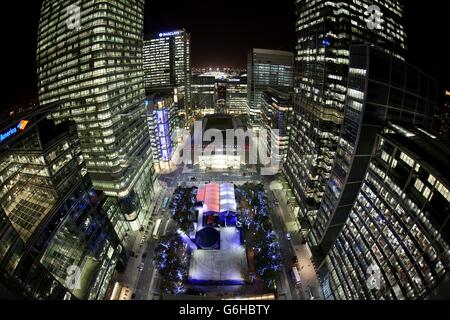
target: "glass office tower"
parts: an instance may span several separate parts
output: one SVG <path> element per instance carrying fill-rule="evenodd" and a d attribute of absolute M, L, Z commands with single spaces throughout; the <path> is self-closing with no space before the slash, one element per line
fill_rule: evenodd
<path fill-rule="evenodd" d="M 310 222 L 314 223 L 330 174 L 334 159 L 343 119 L 344 102 L 347 88 L 347 78 L 349 70 L 349 46 L 353 44 L 372 43 L 382 48 L 394 56 L 403 59 L 406 51 L 406 38 L 403 25 L 403 8 L 398 0 L 381 1 L 377 0 L 346 1 L 332 0 L 297 0 L 296 4 L 297 8 L 297 21 L 296 25 L 297 43 L 295 62 L 297 75 L 291 143 L 287 163 L 284 168 L 286 177 L 300 206 L 300 219 L 305 229 L 310 230 L 311 226 Z M 365 12 L 370 4 L 380 6 L 382 14 L 381 28 L 372 30 L 368 28 Z"/>
<path fill-rule="evenodd" d="M 173 133 L 177 128 L 183 128 L 187 126 L 191 105 L 191 37 L 184 29 L 175 31 L 154 34 L 144 39 L 144 73 L 146 94 L 149 101 L 162 98 L 166 101 L 172 100 L 172 104 L 166 106 L 167 109 L 165 113 L 170 117 L 167 122 L 171 126 L 167 129 Z M 163 162 L 169 162 L 172 157 L 172 153 L 168 152 L 167 145 L 164 146 L 165 142 L 161 140 L 160 134 L 156 130 L 158 126 L 149 124 L 150 133 L 152 142 L 156 141 L 158 145 L 158 149 L 165 149 L 154 156 Z M 153 113 L 153 102 L 149 111 L 149 119 L 159 117 Z M 172 144 L 172 148 L 176 148 L 176 144 Z"/>
<path fill-rule="evenodd" d="M 37 65 L 40 102 L 42 106 L 59 101 L 62 105 L 52 116 L 57 122 L 72 119 L 76 122 L 84 158 L 95 189 L 103 191 L 106 195 L 117 198 L 127 220 L 137 229 L 142 222 L 152 200 L 155 178 L 146 117 L 142 48 L 143 44 L 144 0 L 93 1 L 43 0 L 38 36 Z"/>
<path fill-rule="evenodd" d="M 8 289 L 19 297 L 42 300 L 53 299 L 103 299 L 113 272 L 121 257 L 122 249 L 119 238 L 104 209 L 110 207 L 105 201 L 104 195 L 93 190 L 89 177 L 86 171 L 75 123 L 71 122 L 63 122 L 56 125 L 52 120 L 45 119 L 46 115 L 41 109 L 37 114 L 24 116 L 26 120 L 9 121 L 9 127 L 21 127 L 14 135 L 0 143 L 0 280 Z M 69 270 L 79 270 L 79 281 L 69 282 Z"/>
<path fill-rule="evenodd" d="M 435 81 L 412 66 L 386 53 L 379 48 L 367 45 L 351 46 L 349 77 L 344 121 L 333 168 L 316 220 L 311 222 L 313 227 L 310 236 L 311 244 L 326 253 L 340 232 L 348 217 L 351 205 L 354 201 L 363 179 L 374 147 L 375 137 L 387 122 L 391 122 L 419 126 L 427 130 L 431 128 L 437 96 L 437 85 Z"/>
<path fill-rule="evenodd" d="M 248 93 L 247 74 L 231 77 L 226 80 L 226 111 L 228 114 L 241 115 L 247 114 L 247 99 Z"/>
<path fill-rule="evenodd" d="M 276 90 L 270 87 L 263 91 L 262 100 L 262 128 L 267 129 L 267 141 L 265 144 L 269 156 L 276 158 L 276 162 L 282 164 L 285 162 L 289 143 L 290 129 L 291 131 L 290 122 L 292 117 L 293 107 L 292 96 L 293 98 L 293 92 L 289 91 Z M 278 151 L 278 155 L 271 154 L 271 150 Z"/>
<path fill-rule="evenodd" d="M 176 147 L 175 130 L 179 125 L 177 114 L 177 107 L 174 101 L 176 97 L 170 96 L 168 91 L 167 94 L 159 95 L 155 94 L 148 98 L 147 99 L 148 127 L 149 126 L 151 141 L 155 162 L 159 163 L 159 167 L 164 164 L 167 164 L 172 158 L 174 150 Z"/>
<path fill-rule="evenodd" d="M 204 109 L 212 109 L 215 107 L 216 97 L 216 81 L 215 77 L 198 75 L 192 78 L 192 105 L 193 109 L 197 111 Z"/>
<path fill-rule="evenodd" d="M 251 49 L 248 55 L 248 74 L 247 78 L 248 86 L 247 88 L 248 92 L 247 105 L 248 103 L 248 114 L 250 121 L 250 125 L 256 128 L 260 127 L 261 123 L 262 92 L 268 87 L 284 89 L 292 89 L 294 82 L 294 71 L 293 64 L 294 56 L 292 52 L 262 49 Z"/>
<path fill-rule="evenodd" d="M 183 111 L 179 114 L 186 116 L 190 114 L 192 70 L 191 69 L 191 36 L 185 29 L 180 30 L 155 34 L 148 38 L 144 42 L 144 65 L 145 87 L 147 95 L 159 92 L 161 89 L 165 90 L 169 88 L 178 90 L 178 94 L 183 94 L 184 98 Z"/>
<path fill-rule="evenodd" d="M 191 72 L 191 36 L 184 29 L 170 32 L 154 34 L 149 38 L 144 41 L 144 59 L 145 87 L 147 91 L 152 91 L 155 89 L 171 87 L 185 87 L 187 97 L 190 97 Z"/>
<path fill-rule="evenodd" d="M 450 209 L 447 177 L 437 174 L 448 170 L 449 148 L 427 132 L 431 127 L 437 95 L 437 85 L 435 81 L 412 66 L 373 46 L 362 45 L 351 47 L 349 77 L 344 120 L 332 173 L 309 240 L 313 243 L 314 262 L 318 265 L 326 258 L 320 272 L 325 274 L 323 284 L 328 297 L 333 293 L 337 299 L 412 299 L 423 298 L 435 288 L 448 270 L 450 259 L 448 240 L 448 220 Z M 376 289 L 369 287 L 367 274 L 379 270 L 382 283 Z"/>
<path fill-rule="evenodd" d="M 449 172 L 450 152 L 448 145 L 422 129 L 390 124 L 376 138 L 375 148 L 368 170 L 344 228 L 329 252 L 322 270 L 322 285 L 327 299 L 421 299 L 429 297 L 439 298 L 440 287 L 448 283 L 450 267 L 450 181 L 441 172 Z M 371 274 L 375 270 L 379 277 L 379 286 L 374 288 L 369 283 Z"/>

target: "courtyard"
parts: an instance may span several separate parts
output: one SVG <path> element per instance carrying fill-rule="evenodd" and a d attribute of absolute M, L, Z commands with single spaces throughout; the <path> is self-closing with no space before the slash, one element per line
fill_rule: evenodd
<path fill-rule="evenodd" d="M 279 244 L 268 220 L 269 210 L 262 186 L 254 184 L 247 184 L 238 187 L 231 183 L 206 183 L 195 187 L 187 188 L 179 187 L 174 194 L 171 207 L 173 218 L 178 226 L 178 237 L 184 245 L 178 248 L 185 250 L 188 257 L 180 268 L 178 274 L 186 273 L 182 280 L 184 291 L 192 291 L 202 294 L 223 294 L 229 296 L 237 295 L 274 293 L 276 273 L 280 267 Z M 175 279 L 180 282 L 181 276 Z"/>

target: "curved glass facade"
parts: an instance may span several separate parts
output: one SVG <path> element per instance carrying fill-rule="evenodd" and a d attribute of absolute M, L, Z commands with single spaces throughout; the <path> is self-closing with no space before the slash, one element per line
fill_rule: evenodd
<path fill-rule="evenodd" d="M 349 218 L 325 260 L 324 285 L 331 291 L 328 295 L 328 299 L 422 299 L 427 297 L 440 283 L 448 273 L 450 268 L 450 196 L 448 179 L 437 172 L 448 166 L 448 162 L 435 167 L 437 163 L 449 157 L 448 148 L 436 148 L 426 134 L 414 129 L 405 130 L 397 126 L 385 128 L 384 133 L 377 136 L 376 148 L 355 203 L 351 209 Z M 371 290 L 368 285 L 369 267 L 379 269 L 380 287 Z"/>
<path fill-rule="evenodd" d="M 329 298 L 346 299 L 414 299 L 425 298 L 437 286 L 448 271 L 450 260 L 448 232 L 450 207 L 447 178 L 435 176 L 437 172 L 446 170 L 449 153 L 448 146 L 442 145 L 426 131 L 431 125 L 437 90 L 436 82 L 415 68 L 375 47 L 365 45 L 351 47 L 349 80 L 344 121 L 333 170 L 310 239 L 315 245 L 315 262 L 320 265 L 324 254 L 325 260 L 320 273 L 325 274 L 323 283 Z M 375 287 L 369 282 L 374 271 L 378 279 Z"/>

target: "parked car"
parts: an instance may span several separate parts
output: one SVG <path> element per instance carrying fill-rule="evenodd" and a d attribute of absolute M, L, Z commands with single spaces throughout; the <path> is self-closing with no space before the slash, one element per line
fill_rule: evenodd
<path fill-rule="evenodd" d="M 291 241 L 292 239 L 292 237 L 290 233 L 287 233 L 286 237 L 288 241 Z"/>

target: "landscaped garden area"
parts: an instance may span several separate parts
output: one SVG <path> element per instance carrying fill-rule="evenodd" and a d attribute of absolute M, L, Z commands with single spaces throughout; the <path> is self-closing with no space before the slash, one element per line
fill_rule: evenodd
<path fill-rule="evenodd" d="M 262 280 L 269 289 L 275 289 L 275 282 L 277 278 L 277 273 L 282 269 L 280 248 L 270 218 L 270 211 L 263 184 L 254 185 L 256 184 L 247 183 L 237 189 L 237 197 L 241 204 L 242 209 L 240 219 L 246 230 L 246 243 L 249 254 L 252 258 L 257 276 Z"/>

